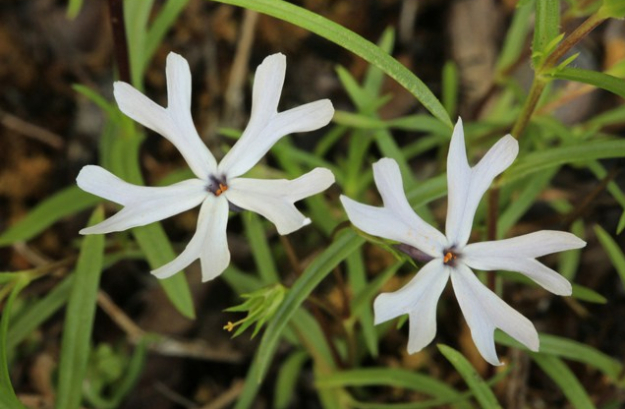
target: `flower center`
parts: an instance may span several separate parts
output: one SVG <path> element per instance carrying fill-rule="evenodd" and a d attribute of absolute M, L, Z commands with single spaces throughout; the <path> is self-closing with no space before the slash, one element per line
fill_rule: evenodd
<path fill-rule="evenodd" d="M 451 252 L 447 252 L 445 255 L 443 260 L 445 264 L 449 263 L 450 261 L 456 259 L 457 256 Z"/>
<path fill-rule="evenodd" d="M 460 255 L 459 253 L 455 251 L 454 247 L 453 247 L 443 250 L 443 262 L 445 265 L 454 266 L 456 261 Z"/>
<path fill-rule="evenodd" d="M 227 185 L 225 176 L 217 177 L 212 174 L 209 178 L 211 183 L 206 187 L 206 190 L 214 194 L 215 196 L 219 196 L 229 189 Z"/>

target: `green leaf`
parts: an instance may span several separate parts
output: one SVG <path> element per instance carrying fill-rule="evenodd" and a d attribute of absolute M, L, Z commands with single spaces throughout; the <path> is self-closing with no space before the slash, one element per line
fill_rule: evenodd
<path fill-rule="evenodd" d="M 607 189 L 613 197 L 619 204 L 625 210 L 625 193 L 621 189 L 618 184 L 611 180 L 608 184 Z M 595 175 L 599 180 L 604 179 L 608 174 L 608 173 L 602 164 L 598 161 L 593 161 L 587 164 L 587 166 Z"/>
<path fill-rule="evenodd" d="M 609 74 L 595 71 L 578 68 L 567 67 L 555 70 L 550 74 L 555 78 L 579 82 L 592 85 L 604 89 L 622 97 L 625 98 L 625 81 L 621 78 L 616 77 Z"/>
<path fill-rule="evenodd" d="M 624 210 L 619 220 L 616 231 L 617 233 L 618 234 L 622 234 L 621 233 L 625 228 L 625 210 Z"/>
<path fill-rule="evenodd" d="M 127 39 L 128 53 L 131 75 L 131 82 L 134 87 L 141 91 L 143 90 L 143 74 L 148 61 L 146 42 L 147 31 L 149 17 L 153 6 L 154 0 L 144 0 L 142 1 L 124 1 L 124 21 Z"/>
<path fill-rule="evenodd" d="M 605 18 L 612 18 L 621 19 L 625 18 L 625 3 L 621 0 L 603 0 L 602 6 L 597 14 L 598 14 Z"/>
<path fill-rule="evenodd" d="M 296 351 L 288 356 L 280 368 L 276 382 L 273 406 L 276 409 L 284 409 L 288 408 L 294 393 L 296 384 L 304 364 L 308 358 L 308 355 L 303 351 Z"/>
<path fill-rule="evenodd" d="M 299 307 L 318 285 L 340 262 L 344 260 L 354 251 L 363 244 L 364 240 L 351 231 L 347 231 L 342 234 L 308 266 L 290 290 L 267 328 L 259 346 L 257 355 L 258 367 L 257 382 L 262 379 L 274 354 L 282 332 Z"/>
<path fill-rule="evenodd" d="M 68 6 L 67 9 L 67 18 L 71 20 L 73 20 L 79 13 L 82 8 L 83 2 L 83 0 L 69 0 Z"/>
<path fill-rule="evenodd" d="M 75 275 L 72 273 L 56 286 L 41 299 L 23 313 L 18 315 L 15 319 L 9 333 L 7 344 L 8 348 L 12 349 L 36 329 L 39 325 L 45 321 L 56 312 L 67 302 Z"/>
<path fill-rule="evenodd" d="M 438 344 L 438 347 L 441 352 L 454 367 L 465 381 L 473 393 L 478 402 L 484 408 L 489 409 L 502 408 L 488 384 L 479 376 L 475 369 L 461 353 L 452 348 L 442 344 Z"/>
<path fill-rule="evenodd" d="M 523 177 L 547 170 L 554 167 L 573 163 L 600 159 L 625 157 L 625 140 L 588 140 L 590 141 L 578 142 L 571 145 L 563 146 L 535 152 L 526 155 L 517 160 L 503 175 L 499 183 L 499 187 Z"/>
<path fill-rule="evenodd" d="M 297 339 L 302 346 L 305 347 L 308 353 L 313 359 L 316 365 L 322 372 L 327 373 L 333 372 L 336 368 L 330 347 L 322 329 L 318 321 L 314 318 L 312 314 L 307 311 L 303 308 L 299 308 L 289 323 L 289 328 L 297 335 Z"/>
<path fill-rule="evenodd" d="M 316 380 L 315 384 L 319 388 L 345 387 L 366 386 L 387 386 L 396 387 L 419 392 L 434 397 L 456 399 L 462 394 L 445 383 L 430 376 L 398 368 L 359 368 L 361 369 L 346 370 L 330 374 L 321 379 Z"/>
<path fill-rule="evenodd" d="M 402 260 L 389 267 L 379 274 L 364 287 L 359 292 L 355 293 L 350 306 L 352 314 L 352 316 L 357 317 L 361 315 L 364 310 L 371 307 L 373 299 L 377 294 L 382 286 L 390 279 L 404 263 Z"/>
<path fill-rule="evenodd" d="M 79 84 L 73 84 L 72 87 L 76 92 L 82 95 L 98 106 L 101 109 L 111 118 L 119 119 L 122 115 L 118 108 L 112 103 L 100 95 L 100 93 L 86 86 Z"/>
<path fill-rule="evenodd" d="M 534 66 L 538 67 L 547 55 L 552 51 L 555 46 L 554 41 L 559 35 L 560 15 L 560 2 L 551 0 L 536 0 L 535 9 L 535 19 L 534 34 L 532 48 L 534 55 L 538 55 L 538 58 L 534 58 Z"/>
<path fill-rule="evenodd" d="M 0 401 L 4 408 L 25 408 L 21 403 L 15 394 L 10 377 L 8 363 L 8 344 L 7 339 L 8 335 L 9 323 L 14 302 L 21 290 L 28 285 L 29 281 L 28 276 L 24 275 L 19 277 L 11 284 L 13 287 L 7 300 L 3 307 L 0 323 Z"/>
<path fill-rule="evenodd" d="M 595 407 L 581 384 L 570 369 L 557 357 L 536 353 L 530 353 L 531 357 L 549 377 L 556 383 L 573 406 L 578 409 L 594 409 Z"/>
<path fill-rule="evenodd" d="M 367 278 L 365 265 L 361 251 L 356 251 L 347 258 L 347 271 L 349 279 L 349 283 L 353 294 L 357 294 L 367 286 Z M 373 322 L 374 322 L 372 308 L 363 308 L 356 315 L 355 311 L 351 311 L 351 315 L 360 322 L 363 336 L 366 346 L 372 356 L 377 358 L 378 350 L 377 338 Z"/>
<path fill-rule="evenodd" d="M 234 5 L 263 13 L 288 22 L 321 36 L 341 46 L 354 53 L 373 65 L 378 67 L 416 97 L 430 113 L 452 129 L 453 125 L 444 107 L 424 83 L 409 70 L 395 59 L 374 44 L 355 33 L 319 15 L 284 1 L 266 0 L 214 0 L 219 2 Z"/>
<path fill-rule="evenodd" d="M 379 95 L 383 84 L 384 74 L 382 70 L 372 65 L 370 65 L 367 69 L 363 83 L 364 88 L 370 95 Z M 395 31 L 393 27 L 387 27 L 382 34 L 378 42 L 378 45 L 381 50 L 387 54 L 391 54 L 395 43 Z"/>
<path fill-rule="evenodd" d="M 539 333 L 540 347 L 540 354 L 545 356 L 550 355 L 583 363 L 599 370 L 612 379 L 612 381 L 617 381 L 623 369 L 623 364 L 604 353 L 588 345 L 572 340 L 552 335 Z M 526 347 L 503 332 L 497 331 L 495 334 L 495 338 L 498 343 L 509 346 L 528 351 Z"/>
<path fill-rule="evenodd" d="M 250 245 L 257 269 L 264 285 L 274 284 L 280 282 L 280 278 L 270 249 L 267 243 L 267 238 L 259 216 L 251 212 L 247 212 L 243 217 L 243 222 L 246 236 Z"/>
<path fill-rule="evenodd" d="M 450 116 L 451 117 L 455 116 L 456 113 L 459 91 L 459 75 L 457 66 L 453 61 L 448 60 L 443 67 L 442 78 L 442 101 L 445 108 Z"/>
<path fill-rule="evenodd" d="M 103 200 L 81 190 L 76 186 L 71 186 L 56 193 L 43 201 L 30 211 L 27 215 L 4 232 L 0 237 L 0 246 L 5 246 L 20 241 L 25 241 L 31 239 L 56 222 L 63 218 L 92 207 Z"/>
<path fill-rule="evenodd" d="M 183 9 L 187 4 L 189 0 L 168 0 L 160 10 L 157 16 L 147 32 L 145 36 L 145 54 L 143 55 L 144 61 L 143 63 L 146 67 L 156 51 L 161 44 L 164 37 L 167 32 L 173 25 Z"/>
<path fill-rule="evenodd" d="M 82 244 L 70 295 L 62 338 L 56 408 L 61 409 L 78 409 L 81 402 L 82 383 L 85 377 L 89 356 L 91 336 L 96 307 L 96 301 L 103 261 L 104 235 L 89 235 L 84 238 Z M 88 224 L 93 225 L 105 219 L 103 210 L 100 206 L 94 212 Z"/>
<path fill-rule="evenodd" d="M 499 218 L 497 225 L 497 238 L 502 239 L 505 235 L 535 203 L 538 196 L 548 185 L 558 169 L 554 168 L 528 179 L 526 183 L 520 185 L 524 187 L 518 195 L 514 195 L 508 206 Z"/>
<path fill-rule="evenodd" d="M 530 29 L 531 15 L 534 9 L 534 2 L 527 2 L 522 5 L 519 2 L 515 11 L 500 53 L 496 64 L 498 75 L 501 75 L 503 71 L 514 65 L 526 47 L 526 39 Z"/>
<path fill-rule="evenodd" d="M 618 273 L 622 282 L 625 286 L 625 255 L 620 247 L 610 235 L 599 225 L 595 225 L 594 228 L 595 233 L 598 239 L 611 261 L 614 267 Z"/>
<path fill-rule="evenodd" d="M 32 333 L 38 327 L 58 311 L 68 300 L 75 274 L 72 272 L 43 297 L 25 308 L 16 315 L 11 326 L 7 342 L 8 349 L 11 350 Z M 137 251 L 121 251 L 123 252 L 107 254 L 104 258 L 103 264 L 105 269 L 121 260 L 132 259 L 143 259 L 143 254 Z"/>
<path fill-rule="evenodd" d="M 153 269 L 157 268 L 173 260 L 176 256 L 161 224 L 157 222 L 146 226 L 134 227 L 131 231 L 137 242 L 144 253 L 149 264 Z M 195 319 L 195 312 L 192 297 L 186 277 L 182 271 L 170 277 L 158 280 L 171 302 L 183 316 L 191 319 Z"/>

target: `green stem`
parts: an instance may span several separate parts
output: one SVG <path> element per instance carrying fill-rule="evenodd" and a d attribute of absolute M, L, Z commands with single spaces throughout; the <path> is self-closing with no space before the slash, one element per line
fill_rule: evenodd
<path fill-rule="evenodd" d="M 547 82 L 544 78 L 538 76 L 538 73 L 534 79 L 528 96 L 521 112 L 510 134 L 517 139 L 520 138 L 528 124 L 535 110 Z"/>
<path fill-rule="evenodd" d="M 550 79 L 544 75 L 554 67 L 567 52 L 607 18 L 597 11 L 587 19 L 564 39 L 536 70 L 534 79 L 527 99 L 526 100 L 521 113 L 511 132 L 514 137 L 519 139 L 523 133 L 536 109 L 539 100 L 546 85 Z"/>
<path fill-rule="evenodd" d="M 562 41 L 550 55 L 546 59 L 542 65 L 537 71 L 543 72 L 554 67 L 567 52 L 607 18 L 597 12 L 593 14 L 587 19 Z"/>

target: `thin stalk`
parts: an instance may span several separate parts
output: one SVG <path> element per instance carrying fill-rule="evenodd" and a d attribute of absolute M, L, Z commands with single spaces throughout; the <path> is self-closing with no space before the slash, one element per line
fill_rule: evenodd
<path fill-rule="evenodd" d="M 536 109 L 539 100 L 549 79 L 544 75 L 554 67 L 567 52 L 607 18 L 596 12 L 587 19 L 570 34 L 564 38 L 556 48 L 544 61 L 536 70 L 534 79 L 527 99 L 526 100 L 521 113 L 511 132 L 512 136 L 519 139 L 523 133 Z"/>
<path fill-rule="evenodd" d="M 496 235 L 497 229 L 499 194 L 499 188 L 490 188 L 488 196 L 487 221 L 487 241 L 493 241 L 497 239 Z M 495 291 L 496 285 L 496 276 L 494 271 L 487 271 L 487 285 L 490 290 Z"/>
<path fill-rule="evenodd" d="M 539 78 L 537 74 L 533 81 L 528 97 L 526 100 L 520 115 L 515 124 L 510 134 L 517 139 L 520 138 L 528 124 L 536 108 L 538 102 L 547 83 L 545 79 Z"/>
<path fill-rule="evenodd" d="M 598 13 L 594 13 L 565 38 L 563 40 L 557 47 L 546 59 L 540 69 L 542 71 L 550 69 L 556 66 L 560 59 L 574 46 L 606 19 Z"/>
<path fill-rule="evenodd" d="M 120 80 L 129 83 L 131 82 L 130 71 L 129 58 L 124 18 L 123 4 L 123 0 L 109 0 L 109 6 L 110 20 L 113 37 L 115 58 L 117 63 L 118 72 Z"/>

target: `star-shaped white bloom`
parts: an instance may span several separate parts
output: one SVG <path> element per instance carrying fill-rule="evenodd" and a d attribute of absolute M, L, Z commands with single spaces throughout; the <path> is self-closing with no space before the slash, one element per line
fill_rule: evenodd
<path fill-rule="evenodd" d="M 283 54 L 275 54 L 266 58 L 256 71 L 253 89 L 251 119 L 241 137 L 219 164 L 200 138 L 194 126 L 190 112 L 191 98 L 191 76 L 187 60 L 174 53 L 169 53 L 166 64 L 168 107 L 161 107 L 127 83 L 117 81 L 114 85 L 114 95 L 121 111 L 131 118 L 163 136 L 176 146 L 197 178 L 191 179 L 165 187 L 148 187 L 129 184 L 99 166 L 84 166 L 77 178 L 78 186 L 84 190 L 125 206 L 117 214 L 98 224 L 81 230 L 80 234 L 100 234 L 124 230 L 154 222 L 182 212 L 201 204 L 196 232 L 185 249 L 175 260 L 151 272 L 159 278 L 166 278 L 180 271 L 199 258 L 201 262 L 203 281 L 210 280 L 222 273 L 229 263 L 230 257 L 226 236 L 229 204 L 259 213 L 275 224 L 280 235 L 288 234 L 310 223 L 294 206 L 295 202 L 327 189 L 334 181 L 334 176 L 328 169 L 318 168 L 294 180 L 262 180 L 239 177 L 252 168 L 280 138 L 290 133 L 316 130 L 328 124 L 335 112 L 331 103 L 327 98 L 278 113 L 277 108 L 285 77 L 286 59 Z"/>
<path fill-rule="evenodd" d="M 409 353 L 418 352 L 433 340 L 436 332 L 436 305 L 449 278 L 476 345 L 483 358 L 493 365 L 501 365 L 495 350 L 494 331 L 499 328 L 532 350 L 537 352 L 539 345 L 538 334 L 530 321 L 508 305 L 482 283 L 471 270 L 503 270 L 522 273 L 552 293 L 559 295 L 571 295 L 572 285 L 558 273 L 534 259 L 555 252 L 584 247 L 586 243 L 571 233 L 556 231 L 541 231 L 505 240 L 468 244 L 474 216 L 480 200 L 494 179 L 512 163 L 518 152 L 518 143 L 511 135 L 505 136 L 492 147 L 475 167 L 470 168 L 466 155 L 462 123 L 460 119 L 454 129 L 447 161 L 448 207 L 445 235 L 421 219 L 410 206 L 403 190 L 402 179 L 397 163 L 385 157 L 373 165 L 375 182 L 383 201 L 384 207 L 375 207 L 361 204 L 341 195 L 341 200 L 352 223 L 365 233 L 399 242 L 403 248 L 420 254 L 428 261 L 408 284 L 396 292 L 379 294 L 374 303 L 375 323 L 379 324 L 404 314 L 409 314 Z"/>

